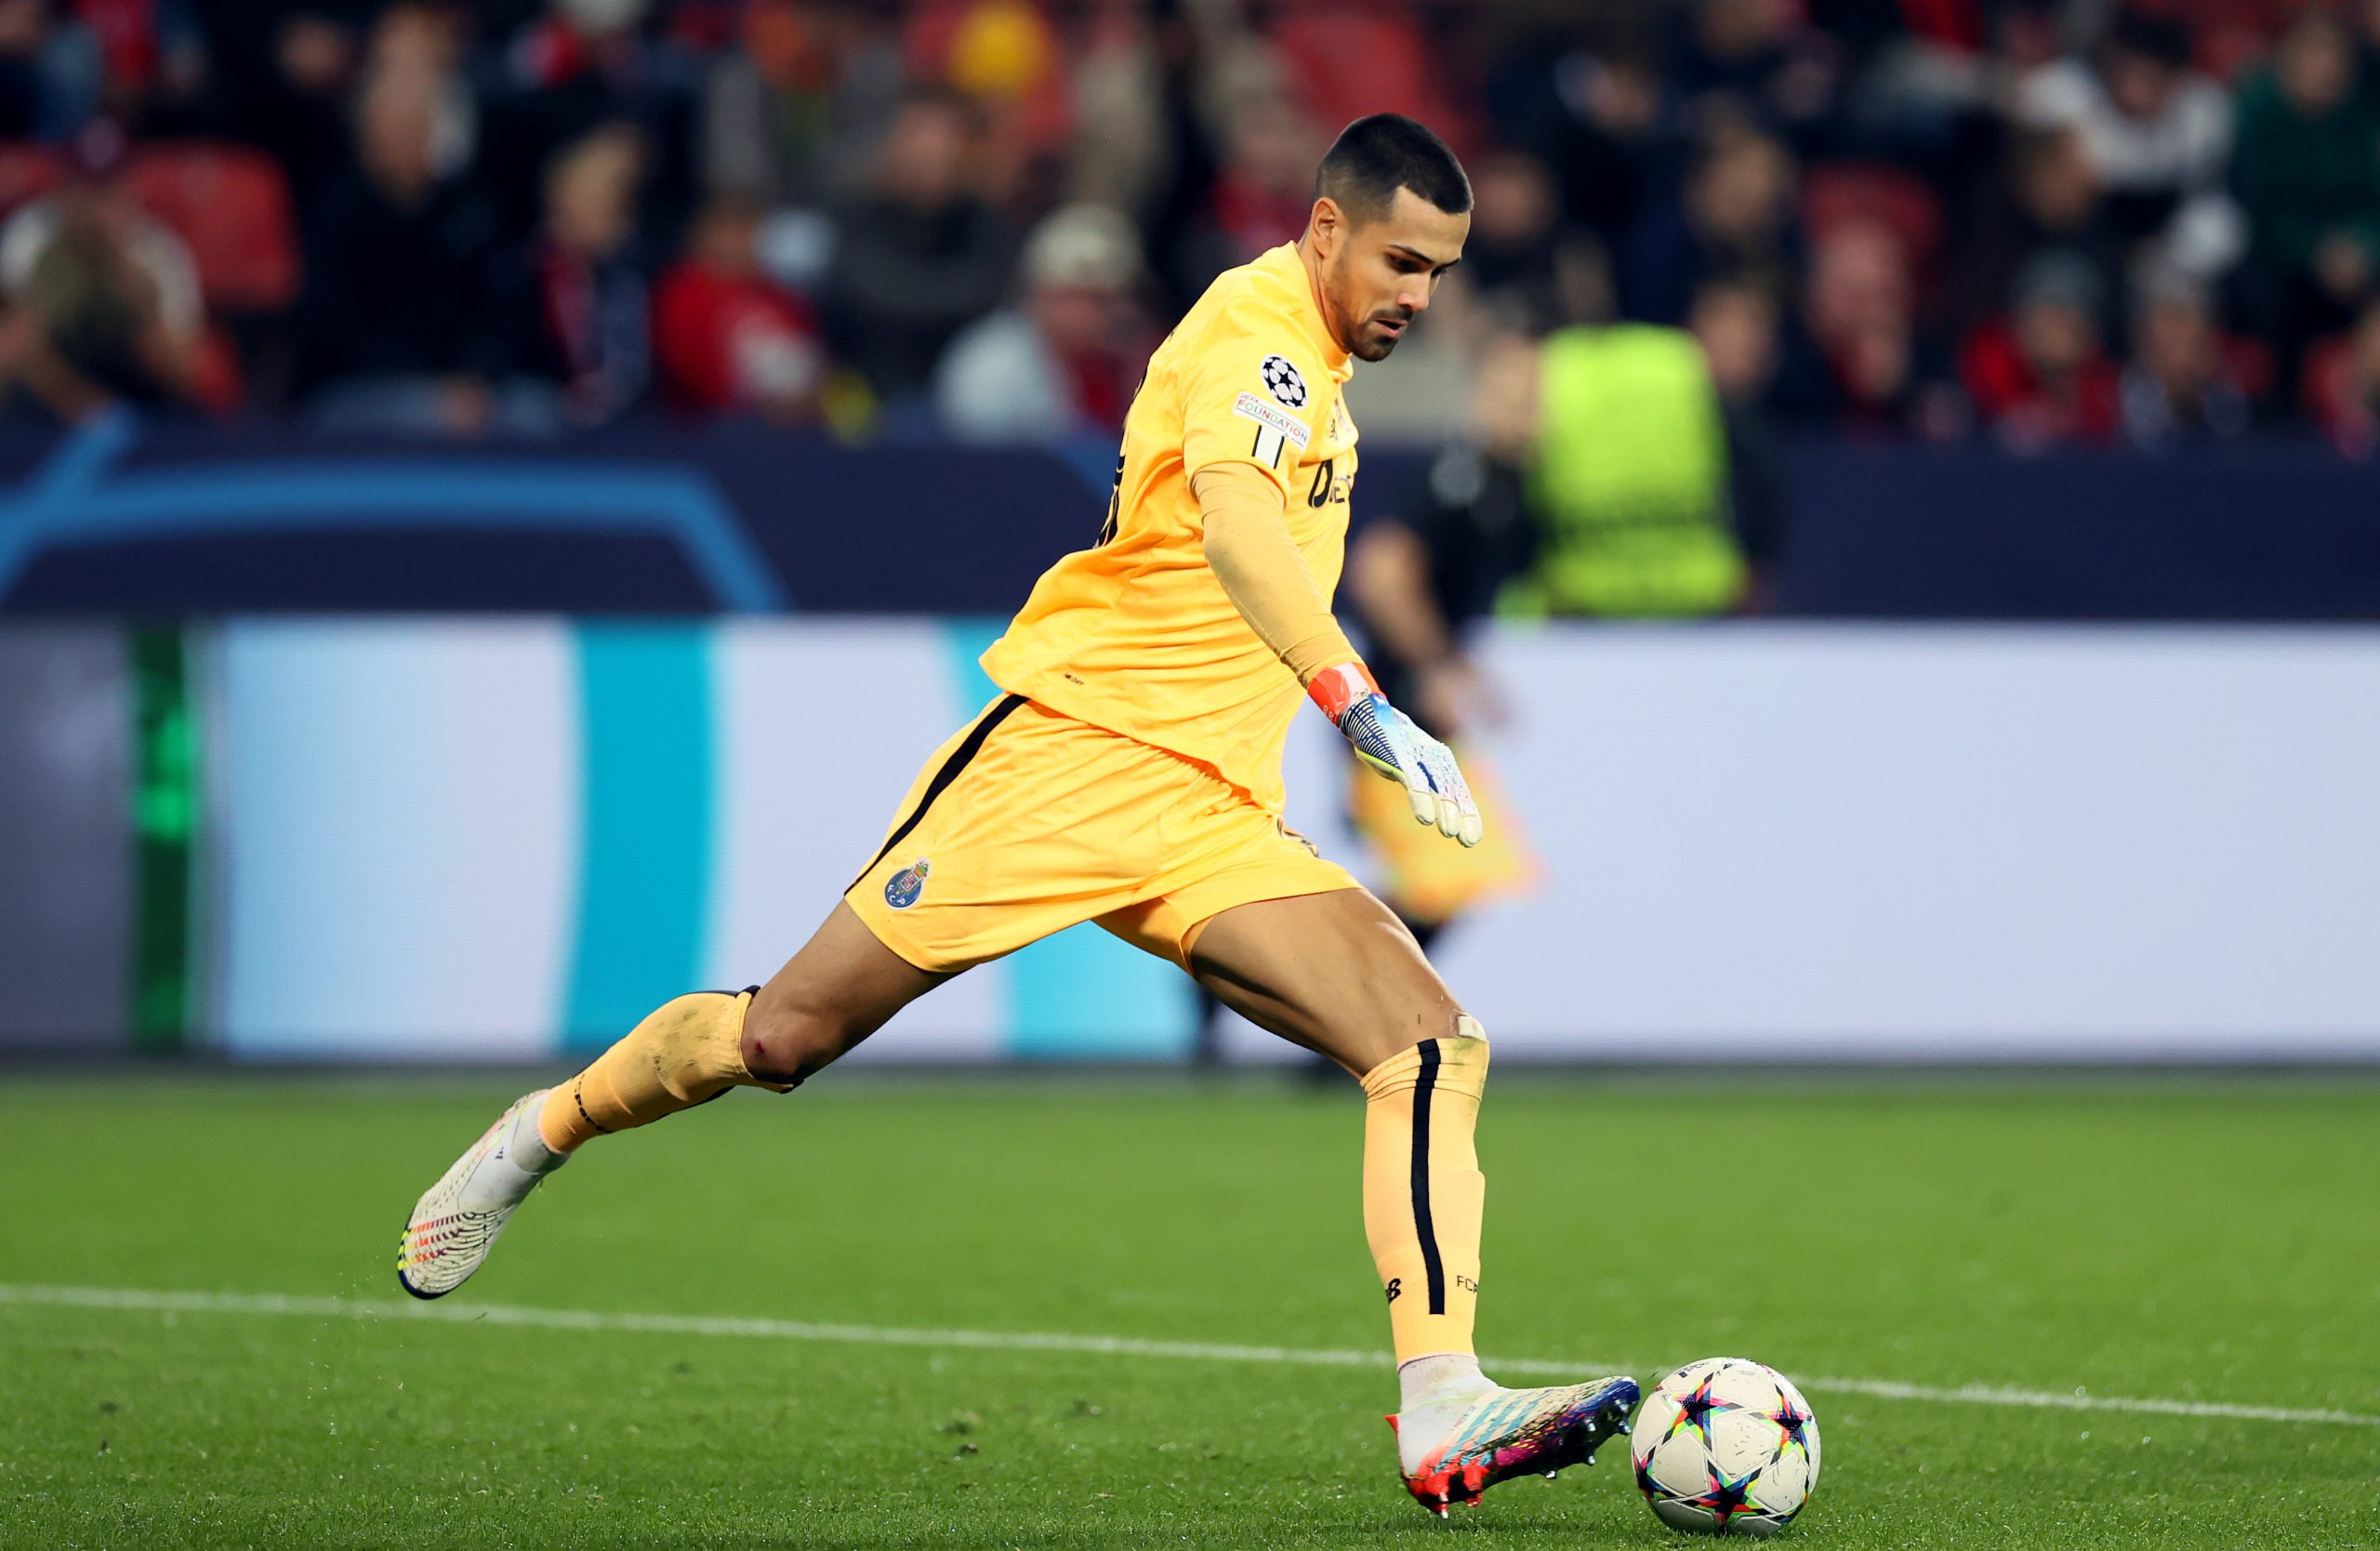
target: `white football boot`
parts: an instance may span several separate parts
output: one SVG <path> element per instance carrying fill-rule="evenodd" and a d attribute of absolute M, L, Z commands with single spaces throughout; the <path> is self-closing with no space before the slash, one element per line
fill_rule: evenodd
<path fill-rule="evenodd" d="M 1568 1465 L 1593 1463 L 1595 1450 L 1610 1437 L 1628 1432 L 1628 1420 L 1638 1400 L 1638 1385 L 1630 1378 L 1615 1376 L 1571 1385 L 1517 1389 L 1491 1385 L 1386 1418 L 1397 1434 L 1400 1477 L 1417 1503 L 1444 1518 L 1452 1504 L 1476 1505 L 1487 1487 L 1521 1475 L 1552 1476 Z"/>
<path fill-rule="evenodd" d="M 397 1277 L 405 1292 L 425 1301 L 451 1292 L 480 1267 L 510 1216 L 541 1179 L 568 1160 L 568 1155 L 552 1153 L 542 1141 L 536 1119 L 548 1091 L 541 1090 L 523 1096 L 506 1110 L 416 1202 L 400 1243 Z"/>

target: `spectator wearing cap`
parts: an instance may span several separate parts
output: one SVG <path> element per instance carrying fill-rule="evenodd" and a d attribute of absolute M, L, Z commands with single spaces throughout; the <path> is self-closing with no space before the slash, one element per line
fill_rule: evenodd
<path fill-rule="evenodd" d="M 1137 236 L 1123 216 L 1104 206 L 1083 205 L 1062 208 L 1037 227 L 1024 250 L 1025 294 L 1018 305 L 993 313 L 971 326 L 955 341 L 937 372 L 935 396 L 942 425 L 953 434 L 969 441 L 1056 441 L 1083 431 L 1110 435 L 1118 431 L 1152 341 L 1133 297 L 1142 271 Z"/>
<path fill-rule="evenodd" d="M 2127 236 L 2159 242 L 2159 261 L 2196 276 L 2214 277 L 2236 260 L 2243 243 L 2238 212 L 2224 190 L 2223 178 L 2232 141 L 2231 99 L 2219 85 L 2191 69 L 2189 33 L 2178 20 L 2127 11 L 2119 16 L 2092 61 L 2064 59 L 2034 72 L 2018 88 L 2019 120 L 2033 127 L 2071 126 L 2109 199 L 2110 213 Z"/>
<path fill-rule="evenodd" d="M 2119 378 L 2103 350 L 2101 322 L 2107 284 L 2088 260 L 2076 254 L 2054 251 L 2036 256 L 2017 273 L 2009 316 L 1971 335 L 1962 354 L 1963 381 L 1981 420 L 2014 451 L 2036 451 L 2060 444 L 2105 444 L 2114 438 L 2119 423 Z"/>
<path fill-rule="evenodd" d="M 997 307 L 1007 291 L 1013 264 L 1012 237 L 1006 220 L 973 192 L 970 176 L 975 121 L 966 99 L 944 91 L 920 90 L 910 94 L 883 140 L 867 194 L 841 217 L 822 300 L 835 355 L 856 370 L 880 401 L 929 392 L 940 355 L 962 328 Z"/>
<path fill-rule="evenodd" d="M 2245 432 L 2251 424 L 2251 402 L 2241 364 L 2234 359 L 2216 327 L 2212 304 L 2203 288 L 2184 275 L 2152 275 L 2135 285 L 2131 325 L 2131 359 L 2121 376 L 2120 397 L 2125 438 L 2147 450 L 2163 450 L 2181 444 L 2230 439 Z"/>

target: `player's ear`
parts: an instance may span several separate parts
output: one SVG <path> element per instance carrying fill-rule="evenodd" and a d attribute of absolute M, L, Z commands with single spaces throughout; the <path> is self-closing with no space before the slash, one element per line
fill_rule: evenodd
<path fill-rule="evenodd" d="M 1314 235 L 1316 256 L 1328 258 L 1345 226 L 1344 213 L 1332 198 L 1325 195 L 1316 198 L 1310 215 L 1310 229 Z"/>

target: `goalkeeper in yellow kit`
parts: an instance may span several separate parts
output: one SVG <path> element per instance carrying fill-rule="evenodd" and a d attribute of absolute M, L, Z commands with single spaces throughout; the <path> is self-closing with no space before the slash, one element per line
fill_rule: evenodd
<path fill-rule="evenodd" d="M 419 1201 L 400 1244 L 399 1279 L 416 1296 L 440 1297 L 469 1278 L 535 1183 L 591 1138 L 649 1123 L 743 1085 L 790 1091 L 948 977 L 1086 920 L 1180 965 L 1230 1007 L 1356 1075 L 1367 1098 L 1363 1207 L 1399 1363 L 1399 1472 L 1417 1500 L 1438 1512 L 1501 1479 L 1581 1462 L 1625 1420 L 1637 1390 L 1625 1377 L 1519 1391 L 1492 1385 L 1472 1353 L 1484 1189 L 1473 1146 L 1488 1045 L 1392 912 L 1283 825 L 1282 750 L 1290 721 L 1310 698 L 1449 844 L 1479 842 L 1480 815 L 1450 753 L 1382 698 L 1329 608 L 1341 572 L 1358 432 L 1341 394 L 1355 362 L 1385 359 L 1459 257 L 1469 231 L 1470 188 L 1456 157 L 1414 120 L 1382 113 L 1349 125 L 1322 161 L 1304 235 L 1219 277 L 1155 353 L 1127 419 L 1113 497 L 1098 543 L 1052 565 L 983 665 L 1003 694 L 927 761 L 878 851 L 813 936 L 766 985 L 738 995 L 700 991 L 666 1003 L 572 1080 L 520 1100 Z"/>

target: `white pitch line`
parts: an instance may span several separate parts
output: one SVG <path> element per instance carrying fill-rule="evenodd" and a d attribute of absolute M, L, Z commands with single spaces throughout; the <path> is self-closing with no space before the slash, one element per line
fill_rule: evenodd
<path fill-rule="evenodd" d="M 393 1320 L 939 1348 L 1039 1351 L 1305 1366 L 1386 1368 L 1382 1352 L 1217 1344 L 1059 1332 L 902 1328 L 739 1318 L 249 1293 L 0 1284 L 0 1305 L 151 1312 Z M 1795 1377 L 1802 1389 L 1932 1403 L 2159 1414 L 2201 1418 L 2370 1427 L 2380 1426 L 2380 1413 L 2033 1390 L 1977 1385 L 1944 1388 L 1872 1378 Z M 1543 1359 L 1489 1359 L 1487 1365 L 1506 1372 L 1574 1376 L 1613 1365 Z"/>

